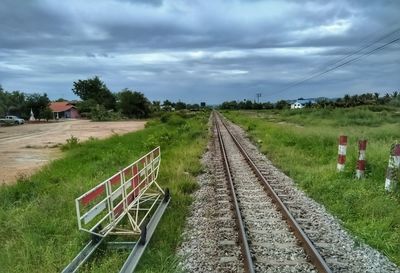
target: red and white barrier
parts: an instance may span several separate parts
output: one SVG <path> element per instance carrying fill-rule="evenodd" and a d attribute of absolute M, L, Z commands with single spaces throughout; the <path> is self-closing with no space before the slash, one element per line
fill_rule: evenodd
<path fill-rule="evenodd" d="M 157 183 L 157 180 L 161 158 L 160 147 L 157 147 L 142 157 L 99 184 L 79 197 L 75 201 L 79 229 L 104 238 L 108 234 L 137 234 L 141 232 L 141 223 L 149 214 L 155 203 L 159 201 L 164 192 Z M 119 223 L 129 213 L 128 220 L 132 229 L 122 231 L 116 228 Z M 147 211 L 143 215 L 138 212 L 142 212 Z"/>
<path fill-rule="evenodd" d="M 366 158 L 366 152 L 367 140 L 359 140 L 359 154 L 357 164 L 356 173 L 356 177 L 359 179 L 363 178 L 365 176 Z"/>
<path fill-rule="evenodd" d="M 347 140 L 347 136 L 340 136 L 339 138 L 338 155 L 337 170 L 340 172 L 344 170 L 346 158 Z"/>
<path fill-rule="evenodd" d="M 395 191 L 397 187 L 397 183 L 399 183 L 400 177 L 400 144 L 396 144 L 392 146 L 390 153 L 389 161 L 386 175 L 385 186 L 386 191 Z"/>

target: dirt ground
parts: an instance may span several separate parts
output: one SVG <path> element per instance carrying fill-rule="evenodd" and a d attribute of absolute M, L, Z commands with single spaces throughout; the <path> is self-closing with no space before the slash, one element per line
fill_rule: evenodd
<path fill-rule="evenodd" d="M 72 136 L 76 137 L 81 141 L 87 140 L 90 137 L 100 138 L 105 138 L 114 134 L 122 134 L 143 129 L 146 122 L 142 121 L 95 122 L 91 122 L 87 120 L 72 120 L 70 121 L 63 121 L 51 123 L 35 124 L 27 124 L 9 127 L 0 127 L 0 184 L 7 183 L 13 183 L 17 177 L 31 174 L 50 161 L 61 157 L 60 145 L 65 143 Z"/>

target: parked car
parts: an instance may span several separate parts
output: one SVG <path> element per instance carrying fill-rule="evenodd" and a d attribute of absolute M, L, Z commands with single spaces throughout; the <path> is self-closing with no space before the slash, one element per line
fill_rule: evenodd
<path fill-rule="evenodd" d="M 2 119 L 0 119 L 0 123 L 3 124 L 10 125 L 14 124 L 17 125 L 24 124 L 25 122 L 25 120 L 20 118 L 16 116 L 9 115 Z"/>

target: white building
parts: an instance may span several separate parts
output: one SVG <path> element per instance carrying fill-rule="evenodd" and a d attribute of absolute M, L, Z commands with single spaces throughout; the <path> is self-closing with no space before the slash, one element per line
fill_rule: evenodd
<path fill-rule="evenodd" d="M 314 100 L 304 99 L 298 99 L 298 100 L 291 104 L 291 109 L 301 109 L 305 107 L 306 105 L 310 103 L 311 104 L 315 104 L 315 101 Z"/>

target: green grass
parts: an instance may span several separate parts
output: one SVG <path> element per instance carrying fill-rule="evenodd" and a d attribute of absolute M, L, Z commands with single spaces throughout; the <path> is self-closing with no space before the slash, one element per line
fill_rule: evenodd
<path fill-rule="evenodd" d="M 71 260 L 89 239 L 88 235 L 78 230 L 74 204 L 74 199 L 108 177 L 158 145 L 161 145 L 162 159 L 159 176 L 159 183 L 163 188 L 170 187 L 172 200 L 157 229 L 140 263 L 137 272 L 177 272 L 178 259 L 175 254 L 184 226 L 184 221 L 192 200 L 190 194 L 198 187 L 194 177 L 202 171 L 200 158 L 206 146 L 208 113 L 185 113 L 166 116 L 162 122 L 158 120 L 151 120 L 144 130 L 103 140 L 92 139 L 83 143 L 72 142 L 64 146 L 65 156 L 47 166 L 30 178 L 22 178 L 14 185 L 0 187 L 0 272 L 60 272 Z M 85 267 L 84 272 L 117 272 L 129 253 L 101 249 Z"/>
<path fill-rule="evenodd" d="M 379 109 L 372 107 L 362 107 L 349 109 L 325 109 L 317 110 L 311 109 L 276 111 L 233 111 L 224 113 L 229 119 L 243 127 L 260 148 L 274 163 L 278 167 L 295 180 L 297 184 L 315 200 L 325 205 L 329 211 L 342 220 L 344 226 L 361 240 L 380 250 L 400 266 L 400 193 L 388 194 L 384 191 L 384 182 L 391 144 L 400 139 L 400 121 L 399 108 L 389 108 Z M 357 141 L 360 137 L 368 139 L 366 179 L 354 180 L 355 174 L 356 160 L 358 155 Z M 339 174 L 336 171 L 338 136 L 344 134 L 349 137 L 348 142 L 347 163 L 345 172 Z"/>

